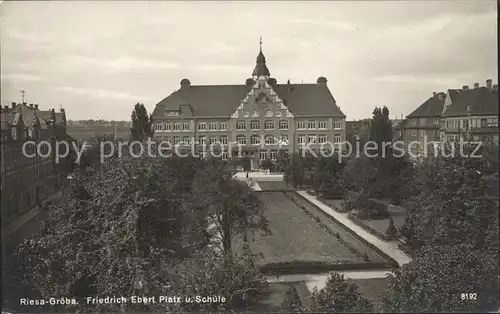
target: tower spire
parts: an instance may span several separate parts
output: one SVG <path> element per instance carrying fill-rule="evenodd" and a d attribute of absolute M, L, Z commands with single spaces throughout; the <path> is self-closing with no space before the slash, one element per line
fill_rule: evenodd
<path fill-rule="evenodd" d="M 260 36 L 260 50 L 256 61 L 257 61 L 256 65 L 252 74 L 253 77 L 257 77 L 264 76 L 269 77 L 270 75 L 269 70 L 266 65 L 266 61 L 265 57 L 262 52 L 262 36 Z"/>
<path fill-rule="evenodd" d="M 260 36 L 260 52 L 262 52 L 262 36 Z"/>

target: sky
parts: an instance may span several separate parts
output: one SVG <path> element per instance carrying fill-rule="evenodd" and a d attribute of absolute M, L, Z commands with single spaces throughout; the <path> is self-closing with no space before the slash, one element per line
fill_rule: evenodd
<path fill-rule="evenodd" d="M 375 106 L 388 106 L 392 118 L 409 114 L 436 92 L 478 83 L 483 86 L 490 77 L 497 85 L 497 14 L 496 1 L 375 1 L 371 2 L 339 1 L 276 2 L 256 1 L 239 2 L 95 1 L 54 1 L 50 2 L 20 1 L 0 3 L 1 97 L 2 106 L 21 99 L 20 91 L 25 90 L 27 103 L 38 103 L 41 109 L 65 107 L 69 119 L 129 120 L 134 103 L 142 102 L 151 113 L 157 103 L 180 87 L 180 80 L 187 77 L 193 85 L 242 84 L 251 76 L 259 49 L 259 38 L 263 38 L 263 49 L 271 75 L 280 83 L 315 83 L 319 76 L 326 76 L 330 90 L 348 120 L 370 117 Z"/>

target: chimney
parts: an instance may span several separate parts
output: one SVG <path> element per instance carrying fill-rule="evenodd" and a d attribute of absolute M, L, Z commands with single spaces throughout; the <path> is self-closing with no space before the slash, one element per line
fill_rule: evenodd
<path fill-rule="evenodd" d="M 34 104 L 35 109 L 38 110 L 38 104 Z"/>
<path fill-rule="evenodd" d="M 498 90 L 498 84 L 494 84 L 496 85 L 493 85 L 493 91 L 497 92 Z"/>
<path fill-rule="evenodd" d="M 288 78 L 287 83 L 289 86 L 290 84 L 290 80 Z"/>
<path fill-rule="evenodd" d="M 11 108 L 14 109 L 16 106 L 16 102 L 12 102 L 11 104 Z"/>
<path fill-rule="evenodd" d="M 268 80 L 268 84 L 273 87 L 275 87 L 277 84 L 277 80 L 274 78 L 269 78 Z"/>
<path fill-rule="evenodd" d="M 436 96 L 437 93 L 435 92 L 433 92 L 433 96 Z"/>
<path fill-rule="evenodd" d="M 474 88 L 479 88 L 479 83 L 474 83 Z"/>
<path fill-rule="evenodd" d="M 185 89 L 190 87 L 190 82 L 187 78 L 183 78 L 185 79 L 182 79 L 180 83 L 181 85 L 181 89 Z"/>
<path fill-rule="evenodd" d="M 318 87 L 319 86 L 326 86 L 327 84 L 327 79 L 324 77 L 319 77 L 317 80 Z"/>
<path fill-rule="evenodd" d="M 468 85 L 464 85 L 463 87 L 463 91 L 468 91 Z"/>
<path fill-rule="evenodd" d="M 486 82 L 486 87 L 490 90 L 492 90 L 492 79 L 487 79 Z"/>
<path fill-rule="evenodd" d="M 29 105 L 32 109 L 33 108 L 33 104 L 30 103 Z"/>
<path fill-rule="evenodd" d="M 8 109 L 8 105 L 4 105 L 4 109 L 8 110 L 6 109 Z"/>
<path fill-rule="evenodd" d="M 248 87 L 252 87 L 254 84 L 255 83 L 253 79 L 252 78 L 248 78 L 246 81 L 246 86 Z"/>

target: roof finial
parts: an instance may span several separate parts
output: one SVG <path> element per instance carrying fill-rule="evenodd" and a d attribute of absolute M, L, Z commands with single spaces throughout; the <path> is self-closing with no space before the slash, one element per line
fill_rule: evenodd
<path fill-rule="evenodd" d="M 21 90 L 20 92 L 21 96 L 21 101 L 24 105 L 25 101 L 25 97 L 26 93 L 25 90 Z"/>
<path fill-rule="evenodd" d="M 262 36 L 260 36 L 260 52 L 262 52 Z"/>

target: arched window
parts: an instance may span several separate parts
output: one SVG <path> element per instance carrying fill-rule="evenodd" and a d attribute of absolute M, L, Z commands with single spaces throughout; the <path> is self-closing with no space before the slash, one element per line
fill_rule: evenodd
<path fill-rule="evenodd" d="M 239 130 L 246 130 L 246 122 L 242 120 L 238 120 L 240 121 L 237 121 L 236 125 L 236 129 Z"/>
<path fill-rule="evenodd" d="M 274 127 L 275 125 L 273 120 L 266 120 L 264 123 L 265 130 L 274 130 Z"/>
<path fill-rule="evenodd" d="M 260 121 L 256 120 L 253 120 L 250 122 L 251 130 L 260 130 Z"/>
<path fill-rule="evenodd" d="M 246 145 L 246 136 L 242 135 L 238 135 L 236 138 L 238 144 Z"/>
<path fill-rule="evenodd" d="M 280 120 L 279 123 L 279 129 L 282 130 L 287 130 L 288 128 L 288 120 Z"/>
<path fill-rule="evenodd" d="M 252 135 L 251 138 L 251 144 L 254 145 L 259 145 L 260 143 L 260 136 L 258 135 Z"/>
<path fill-rule="evenodd" d="M 266 135 L 265 138 L 265 143 L 266 145 L 270 145 L 275 144 L 275 140 L 274 136 L 270 135 Z"/>

